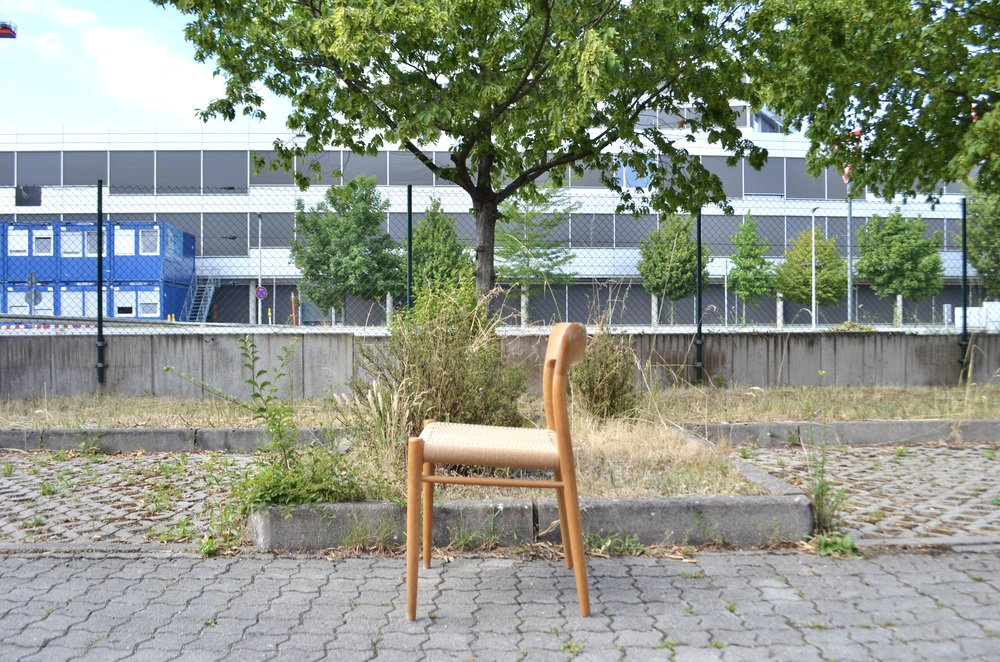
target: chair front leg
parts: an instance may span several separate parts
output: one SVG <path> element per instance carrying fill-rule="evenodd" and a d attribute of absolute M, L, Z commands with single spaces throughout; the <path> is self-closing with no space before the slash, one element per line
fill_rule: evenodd
<path fill-rule="evenodd" d="M 408 443 L 407 464 L 407 499 L 406 564 L 407 620 L 415 620 L 416 614 L 416 608 L 419 552 L 420 544 L 421 469 L 423 464 L 423 457 L 424 441 L 419 438 L 410 438 Z"/>

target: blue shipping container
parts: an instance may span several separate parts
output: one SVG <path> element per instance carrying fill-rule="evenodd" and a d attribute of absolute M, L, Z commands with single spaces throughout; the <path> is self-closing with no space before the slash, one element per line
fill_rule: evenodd
<path fill-rule="evenodd" d="M 188 285 L 194 276 L 195 262 L 195 237 L 167 224 L 130 222 L 114 224 L 114 281 L 161 281 Z"/>
<path fill-rule="evenodd" d="M 96 223 L 65 223 L 57 225 L 57 243 L 59 247 L 59 280 L 67 283 L 96 282 L 97 256 L 97 227 Z M 103 278 L 107 281 L 112 278 L 113 268 L 113 259 L 105 249 L 103 263 Z M 104 223 L 104 246 L 108 246 L 108 237 L 111 236 L 112 228 L 111 223 Z"/>
<path fill-rule="evenodd" d="M 170 316 L 177 320 L 181 319 L 183 307 L 188 291 L 188 286 L 159 282 L 150 283 L 119 283 L 111 286 L 111 299 L 112 305 L 110 316 L 117 318 L 156 319 L 166 319 Z"/>
<path fill-rule="evenodd" d="M 58 286 L 56 305 L 56 315 L 64 317 L 87 318 L 97 318 L 97 290 L 94 283 L 68 283 Z M 104 287 L 104 316 L 109 318 L 111 311 L 111 303 L 107 287 Z"/>
<path fill-rule="evenodd" d="M 5 286 L 4 312 L 11 315 L 21 315 L 28 316 L 32 315 L 47 316 L 55 315 L 56 291 L 52 285 L 41 285 L 30 287 L 25 284 L 9 285 Z"/>
<path fill-rule="evenodd" d="M 5 283 L 26 283 L 32 280 L 36 282 L 53 282 L 59 280 L 59 261 L 57 241 L 56 224 L 50 223 L 4 223 L 6 242 L 4 254 L 6 265 Z"/>

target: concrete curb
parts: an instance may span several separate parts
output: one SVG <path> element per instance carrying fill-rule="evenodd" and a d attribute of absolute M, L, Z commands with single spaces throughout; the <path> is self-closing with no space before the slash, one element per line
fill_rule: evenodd
<path fill-rule="evenodd" d="M 762 447 L 776 447 L 800 443 L 842 445 L 918 444 L 943 440 L 960 441 L 1000 441 L 1000 419 L 986 419 L 963 421 L 931 419 L 910 421 L 879 420 L 875 421 L 838 421 L 823 423 L 793 421 L 739 424 L 685 425 L 691 435 L 717 443 L 727 443 L 738 446 L 752 444 Z M 103 452 L 130 452 L 138 450 L 173 452 L 199 450 L 247 453 L 255 451 L 264 444 L 264 431 L 258 428 L 156 429 L 139 428 L 111 428 L 107 429 L 0 429 L 0 447 L 22 450 L 57 449 L 75 449 L 83 442 L 97 442 Z M 304 442 L 337 438 L 337 431 L 317 428 L 300 430 L 300 439 Z"/>
<path fill-rule="evenodd" d="M 744 477 L 769 492 L 763 496 L 686 497 L 629 499 L 581 499 L 581 515 L 584 532 L 599 537 L 633 538 L 642 544 L 720 544 L 748 547 L 802 540 L 812 533 L 812 513 L 809 499 L 798 489 L 745 462 L 734 459 L 734 464 Z M 405 506 L 388 502 L 363 502 L 262 509 L 249 517 L 248 534 L 255 546 L 266 551 L 311 551 L 340 546 L 398 544 L 405 540 Z M 527 542 L 560 542 L 559 520 L 556 499 L 495 501 L 454 501 L 435 504 L 433 542 L 436 547 L 455 545 L 476 548 L 488 543 L 507 547 Z"/>
<path fill-rule="evenodd" d="M 762 447 L 777 447 L 792 444 L 868 445 L 929 443 L 942 440 L 959 441 L 1000 441 L 1000 419 L 987 419 L 964 421 L 951 421 L 938 419 L 920 420 L 835 421 L 827 423 L 803 422 L 774 422 L 729 424 L 691 425 L 685 426 L 688 431 L 717 443 L 727 443 L 738 446 L 753 444 Z"/>

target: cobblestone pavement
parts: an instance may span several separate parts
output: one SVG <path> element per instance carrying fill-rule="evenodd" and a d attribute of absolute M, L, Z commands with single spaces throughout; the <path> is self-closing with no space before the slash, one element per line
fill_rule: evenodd
<path fill-rule="evenodd" d="M 826 448 L 825 474 L 830 483 L 845 490 L 847 497 L 841 516 L 844 528 L 859 539 L 908 538 L 925 538 L 959 536 L 1000 536 L 1000 452 L 996 443 L 959 444 L 943 444 L 907 446 L 831 446 Z M 799 447 L 769 449 L 750 449 L 744 453 L 755 464 L 769 473 L 798 486 L 806 486 L 811 465 L 815 471 L 821 452 L 812 448 L 808 453 Z"/>
<path fill-rule="evenodd" d="M 404 620 L 401 558 L 353 558 L 335 562 L 313 558 L 204 558 L 144 555 L 7 556 L 0 565 L 0 658 L 14 660 L 296 660 L 604 660 L 920 660 L 997 659 L 1000 655 L 1000 554 L 883 554 L 861 560 L 836 560 L 784 552 L 702 553 L 696 563 L 644 558 L 590 559 L 593 617 L 579 618 L 571 574 L 559 562 L 461 558 L 422 572 L 418 621 Z"/>
<path fill-rule="evenodd" d="M 213 453 L 138 453 L 110 455 L 63 452 L 29 452 L 0 450 L 0 542 L 89 544 L 114 543 L 184 542 L 196 537 L 203 527 L 207 511 L 222 498 L 227 481 L 251 462 L 251 456 Z"/>

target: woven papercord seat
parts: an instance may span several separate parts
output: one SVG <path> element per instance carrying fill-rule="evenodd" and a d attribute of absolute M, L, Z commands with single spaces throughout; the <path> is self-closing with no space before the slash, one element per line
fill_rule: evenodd
<path fill-rule="evenodd" d="M 542 378 L 546 429 L 533 429 L 427 421 L 419 436 L 409 439 L 407 459 L 407 525 L 406 548 L 407 619 L 415 620 L 416 612 L 419 555 L 422 546 L 424 567 L 430 568 L 433 522 L 433 489 L 437 483 L 485 485 L 505 487 L 553 488 L 556 492 L 566 564 L 574 573 L 581 616 L 588 616 L 590 609 L 573 451 L 567 407 L 568 376 L 570 368 L 583 358 L 587 340 L 585 328 L 578 323 L 564 323 L 553 326 L 547 347 Z M 435 466 L 440 464 L 550 470 L 552 478 L 504 478 L 470 475 L 435 475 Z"/>
<path fill-rule="evenodd" d="M 556 435 L 552 430 L 430 422 L 419 435 L 424 442 L 424 462 L 435 464 L 457 464 L 477 466 L 508 467 L 527 469 L 557 469 L 559 462 Z"/>

